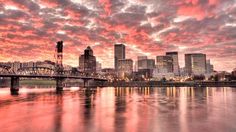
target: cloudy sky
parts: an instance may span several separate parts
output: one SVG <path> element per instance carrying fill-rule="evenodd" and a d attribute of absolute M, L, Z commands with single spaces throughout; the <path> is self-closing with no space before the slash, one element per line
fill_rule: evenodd
<path fill-rule="evenodd" d="M 236 67 L 236 0 L 0 0 L 0 61 L 32 61 L 49 59 L 54 60 L 55 45 L 58 40 L 64 40 L 65 46 L 64 63 L 76 66 L 78 65 L 78 57 L 89 44 L 92 48 L 97 58 L 103 65 L 103 67 L 113 67 L 113 48 L 115 43 L 126 43 L 126 48 L 127 58 L 131 58 L 135 60 L 140 55 L 146 55 L 150 58 L 154 58 L 158 55 L 163 55 L 167 51 L 179 51 L 180 66 L 184 66 L 184 53 L 205 53 L 214 65 L 216 70 L 226 70 L 230 71 Z"/>

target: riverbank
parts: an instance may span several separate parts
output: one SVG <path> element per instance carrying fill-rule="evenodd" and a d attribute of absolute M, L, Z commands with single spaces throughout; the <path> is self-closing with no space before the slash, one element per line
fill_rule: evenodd
<path fill-rule="evenodd" d="M 125 82 L 119 81 L 121 82 L 107 82 L 103 83 L 103 86 L 106 87 L 236 87 L 236 81 L 222 81 L 218 82 L 210 81 L 196 81 L 178 82 L 172 82 L 154 81 L 141 81 Z"/>
<path fill-rule="evenodd" d="M 56 86 L 56 81 L 52 79 L 21 79 L 19 83 L 20 83 L 20 86 Z M 64 82 L 65 86 L 82 86 L 83 83 L 79 80 L 65 80 Z M 0 87 L 10 87 L 10 82 L 11 80 L 7 78 L 8 79 L 0 79 Z"/>
<path fill-rule="evenodd" d="M 20 86 L 24 85 L 31 86 L 36 86 L 34 85 L 43 86 L 55 86 L 56 84 L 55 80 L 38 79 L 37 79 L 22 79 L 24 80 L 20 80 Z M 10 85 L 10 81 L 12 80 L 8 79 L 1 79 L 0 82 L 0 87 L 9 87 Z"/>
<path fill-rule="evenodd" d="M 222 81 L 218 82 L 210 81 L 197 81 L 177 82 L 172 82 L 166 81 L 168 82 L 158 81 L 134 81 L 130 82 L 120 81 L 118 82 L 95 82 L 89 83 L 89 87 L 236 87 L 236 81 Z M 20 80 L 20 86 L 24 85 L 27 86 L 56 86 L 56 82 L 55 80 L 43 79 L 22 79 L 24 80 Z M 65 80 L 64 85 L 65 83 L 65 87 L 73 87 L 71 86 L 79 87 L 83 87 L 84 83 L 80 80 Z M 10 85 L 10 79 L 3 79 L 5 80 L 0 80 L 0 87 L 9 87 Z"/>
<path fill-rule="evenodd" d="M 55 80 L 50 80 L 36 79 L 38 80 L 34 79 L 29 80 L 31 79 L 27 80 L 20 80 L 20 85 L 56 85 L 56 84 Z"/>

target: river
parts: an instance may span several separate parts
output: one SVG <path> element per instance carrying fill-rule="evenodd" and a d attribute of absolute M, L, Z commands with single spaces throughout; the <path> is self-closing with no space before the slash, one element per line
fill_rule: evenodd
<path fill-rule="evenodd" d="M 236 132 L 236 88 L 225 87 L 201 88 L 188 88 L 186 87 L 174 88 L 116 88 L 112 87 L 87 89 L 75 87 L 65 88 L 63 92 L 56 92 L 54 88 L 38 88 L 38 86 L 30 88 L 22 87 L 17 95 L 11 95 L 9 88 L 0 88 L 0 131 L 3 132 L 35 132 L 39 131 L 48 132 L 74 132 L 82 131 L 93 132 L 178 132 L 232 132 Z"/>

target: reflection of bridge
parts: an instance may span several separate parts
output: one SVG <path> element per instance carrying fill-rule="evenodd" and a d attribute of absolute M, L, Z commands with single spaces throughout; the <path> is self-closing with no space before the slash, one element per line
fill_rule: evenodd
<path fill-rule="evenodd" d="M 55 67 L 51 68 L 47 67 L 26 67 L 20 68 L 16 71 L 13 70 L 12 67 L 5 65 L 0 65 L 0 77 L 6 77 L 11 78 L 11 92 L 18 92 L 19 90 L 19 82 L 20 78 L 44 78 L 55 79 L 56 81 L 56 86 L 57 90 L 62 90 L 63 88 L 63 81 L 66 79 L 80 79 L 84 81 L 84 86 L 88 86 L 89 84 L 89 80 L 99 81 L 103 82 L 108 80 L 107 79 L 98 74 L 92 73 L 85 73 L 77 71 L 69 70 L 65 70 L 63 69 L 62 60 L 62 49 L 63 45 L 62 41 L 61 41 L 57 43 L 57 58 L 56 62 Z"/>

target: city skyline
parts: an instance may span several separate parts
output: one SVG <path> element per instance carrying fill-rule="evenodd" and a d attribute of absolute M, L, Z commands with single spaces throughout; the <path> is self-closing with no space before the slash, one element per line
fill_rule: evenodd
<path fill-rule="evenodd" d="M 171 56 L 169 55 L 173 53 L 179 55 L 177 51 L 173 51 L 169 52 L 170 51 L 166 52 L 166 55 L 156 55 L 154 59 L 147 58 L 151 56 L 136 56 L 136 59 L 130 59 L 132 58 L 127 59 L 123 58 L 124 59 L 118 59 L 118 61 L 121 60 L 130 60 L 134 61 L 133 64 L 134 71 L 140 70 L 139 69 L 139 61 L 151 61 L 153 60 L 153 64 L 158 63 L 156 59 L 159 57 L 168 57 L 172 58 L 174 56 Z M 55 59 L 54 61 L 52 60 L 34 60 L 18 61 L 20 60 L 12 61 L 1 61 L 0 63 L 10 64 L 13 63 L 27 63 L 32 64 L 30 63 L 47 62 L 56 63 L 57 61 L 56 62 L 56 57 L 53 58 Z M 79 55 L 79 60 L 77 65 L 63 64 L 64 67 L 71 67 L 77 68 L 82 71 L 84 70 L 82 69 L 81 68 L 82 64 L 84 60 L 81 60 L 82 55 L 84 58 L 84 54 L 83 53 Z M 186 65 L 186 55 L 191 54 L 202 54 L 206 56 L 206 54 L 200 53 L 186 53 L 188 54 L 184 54 L 184 60 L 185 58 L 184 66 L 179 67 L 178 72 L 180 72 L 180 68 L 185 69 Z M 100 66 L 100 68 L 107 69 L 114 69 L 115 71 L 115 63 L 113 67 L 102 67 L 102 63 L 98 61 L 94 60 L 94 62 L 98 63 Z M 211 59 L 206 57 L 205 56 L 205 61 L 208 62 L 208 63 L 210 67 L 211 65 L 213 70 L 214 65 L 212 65 Z M 174 58 L 175 58 L 177 62 L 179 61 L 178 57 L 176 58 L 174 57 L 173 60 L 173 73 L 175 73 L 174 70 Z M 115 44 L 114 47 L 115 50 L 116 45 L 123 45 L 125 48 L 125 45 L 123 44 Z M 149 63 L 145 65 L 148 67 L 152 67 L 152 65 L 147 65 L 152 63 Z M 86 49 L 87 49 L 91 47 L 89 46 L 84 50 L 85 53 Z M 207 65 L 205 66 L 206 70 L 207 70 Z M 124 54 L 126 54 L 126 51 L 124 51 Z M 114 63 L 116 59 L 114 57 Z M 232 71 L 235 70 L 235 68 L 232 70 Z M 64 41 L 60 41 L 58 42 L 62 42 Z M 96 60 L 96 56 L 92 56 L 95 57 Z M 228 71 L 228 72 L 232 72 L 230 71 Z M 223 70 L 218 70 L 221 71 Z M 178 63 L 177 64 L 178 67 Z M 157 66 L 156 64 L 155 66 Z M 54 55 L 55 57 L 55 54 Z M 115 57 L 115 54 L 114 55 Z M 96 65 L 95 66 L 96 68 Z"/>
<path fill-rule="evenodd" d="M 215 70 L 223 71 L 221 70 L 232 71 L 235 67 L 236 61 L 234 58 L 236 57 L 235 22 L 235 0 L 211 0 L 204 2 L 191 0 L 178 2 L 174 0 L 161 1 L 155 2 L 155 0 L 144 1 L 138 0 L 116 0 L 108 1 L 104 0 L 94 1 L 90 0 L 84 1 L 66 0 L 55 2 L 50 2 L 43 0 L 24 0 L 20 1 L 12 0 L 0 0 L 1 5 L 0 8 L 1 30 L 0 43 L 0 60 L 5 62 L 8 61 L 17 61 L 54 60 L 53 55 L 56 41 L 63 40 L 65 44 L 64 63 L 74 66 L 78 66 L 78 61 L 79 57 L 87 46 L 91 46 L 98 61 L 102 63 L 102 68 L 114 67 L 114 44 L 118 43 L 122 43 L 126 45 L 126 57 L 136 61 L 138 56 L 148 56 L 148 58 L 153 59 L 157 56 L 163 55 L 167 52 L 176 51 L 179 53 L 179 59 L 180 67 L 184 67 L 184 54 L 191 53 L 204 53 L 214 66 Z"/>

